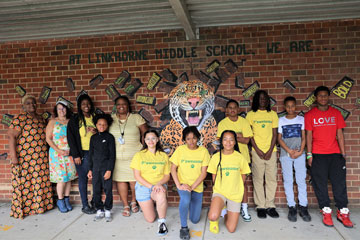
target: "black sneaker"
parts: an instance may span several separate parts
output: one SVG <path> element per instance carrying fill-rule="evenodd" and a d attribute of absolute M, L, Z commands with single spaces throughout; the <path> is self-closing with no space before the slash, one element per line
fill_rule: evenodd
<path fill-rule="evenodd" d="M 162 236 L 167 234 L 168 232 L 168 230 L 166 225 L 163 221 L 163 223 L 159 223 L 158 231 L 158 235 Z"/>
<path fill-rule="evenodd" d="M 299 205 L 299 215 L 302 217 L 303 221 L 308 222 L 312 221 L 311 220 L 311 216 L 309 214 L 307 207 L 306 207 Z"/>
<path fill-rule="evenodd" d="M 257 208 L 257 214 L 258 218 L 262 218 L 262 219 L 266 218 L 266 210 L 263 208 Z"/>
<path fill-rule="evenodd" d="M 86 206 L 82 208 L 82 212 L 86 214 L 90 214 L 88 215 L 92 214 L 95 214 L 96 212 L 96 210 L 95 209 L 88 206 Z"/>
<path fill-rule="evenodd" d="M 275 208 L 268 208 L 267 207 L 266 212 L 270 217 L 275 218 L 279 218 L 279 214 L 277 212 Z"/>
<path fill-rule="evenodd" d="M 180 230 L 180 239 L 185 240 L 189 240 L 190 238 L 189 228 L 187 227 L 182 227 Z"/>
<path fill-rule="evenodd" d="M 296 222 L 297 220 L 297 211 L 295 207 L 289 207 L 288 218 L 288 220 L 292 222 Z"/>

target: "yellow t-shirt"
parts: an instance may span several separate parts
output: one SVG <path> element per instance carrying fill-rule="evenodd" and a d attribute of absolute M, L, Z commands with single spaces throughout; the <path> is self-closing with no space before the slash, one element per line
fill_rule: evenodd
<path fill-rule="evenodd" d="M 242 133 L 244 138 L 245 137 L 253 137 L 253 133 L 250 126 L 249 122 L 247 120 L 240 116 L 237 117 L 239 118 L 235 122 L 231 120 L 227 117 L 219 122 L 218 127 L 217 137 L 219 137 L 220 139 L 221 134 L 226 130 L 232 130 L 237 133 Z M 248 145 L 246 144 L 238 143 L 238 144 L 240 151 L 243 155 L 247 161 L 249 164 L 250 162 L 250 158 Z"/>
<path fill-rule="evenodd" d="M 252 128 L 255 142 L 260 150 L 266 153 L 269 149 L 271 145 L 271 142 L 273 134 L 273 128 L 278 128 L 278 117 L 276 112 L 272 111 L 268 112 L 265 110 L 258 110 L 255 112 L 251 111 L 247 114 L 246 118 L 249 122 Z M 276 147 L 274 147 L 274 152 L 276 151 Z"/>
<path fill-rule="evenodd" d="M 154 154 L 146 149 L 140 151 L 135 154 L 132 160 L 130 167 L 136 169 L 140 171 L 141 175 L 145 180 L 155 186 L 165 175 L 170 175 L 170 167 L 167 154 L 163 152 L 158 151 Z"/>
<path fill-rule="evenodd" d="M 81 141 L 82 150 L 88 151 L 89 149 L 91 136 L 93 135 L 92 132 L 86 132 L 85 126 L 82 122 L 82 120 L 80 120 L 79 124 L 80 128 L 79 130 Z M 95 126 L 93 122 L 93 118 L 92 116 L 90 117 L 85 117 L 86 125 L 88 127 L 94 127 L 95 129 Z"/>
<path fill-rule="evenodd" d="M 229 155 L 221 154 L 221 169 L 218 169 L 218 165 L 220 158 L 220 152 L 213 155 L 210 161 L 207 171 L 212 174 L 217 174 L 214 186 L 213 187 L 213 192 L 218 193 L 222 195 L 228 199 L 235 202 L 242 202 L 244 190 L 244 184 L 242 178 L 242 174 L 249 174 L 251 171 L 248 164 L 243 155 L 236 151 Z M 222 174 L 219 172 L 222 171 Z"/>
<path fill-rule="evenodd" d="M 196 150 L 190 150 L 186 144 L 178 147 L 173 154 L 169 160 L 178 167 L 177 171 L 179 180 L 181 184 L 187 184 L 190 186 L 198 179 L 201 174 L 202 167 L 208 166 L 210 158 L 208 150 L 200 145 Z M 194 191 L 199 193 L 203 192 L 203 182 L 198 185 Z"/>

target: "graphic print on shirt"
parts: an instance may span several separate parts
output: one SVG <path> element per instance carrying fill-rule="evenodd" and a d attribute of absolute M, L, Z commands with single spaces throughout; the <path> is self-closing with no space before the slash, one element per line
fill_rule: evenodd
<path fill-rule="evenodd" d="M 301 124 L 293 124 L 289 125 L 286 125 L 282 126 L 282 130 L 283 136 L 284 139 L 291 138 L 295 138 L 293 137 L 300 138 L 301 138 Z"/>
<path fill-rule="evenodd" d="M 315 118 L 313 119 L 314 123 L 314 127 L 318 127 L 322 126 L 320 127 L 327 126 L 336 125 L 336 117 L 321 117 L 319 118 Z"/>

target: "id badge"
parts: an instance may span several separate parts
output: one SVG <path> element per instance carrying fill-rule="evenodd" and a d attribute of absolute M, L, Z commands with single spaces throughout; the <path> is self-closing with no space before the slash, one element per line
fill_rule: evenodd
<path fill-rule="evenodd" d="M 121 145 L 125 144 L 125 141 L 123 137 L 121 135 L 118 139 L 119 144 L 121 144 Z"/>

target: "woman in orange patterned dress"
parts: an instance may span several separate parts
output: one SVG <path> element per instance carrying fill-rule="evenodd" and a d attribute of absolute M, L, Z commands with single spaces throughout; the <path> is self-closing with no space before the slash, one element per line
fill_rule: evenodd
<path fill-rule="evenodd" d="M 34 96 L 26 95 L 22 100 L 23 108 L 24 112 L 14 117 L 8 130 L 10 155 L 12 166 L 12 187 L 13 185 L 12 202 L 10 216 L 23 219 L 26 215 L 32 215 L 42 213 L 53 208 L 52 188 L 49 176 L 49 168 L 45 129 L 46 125 L 45 121 L 41 116 L 36 113 L 36 100 Z"/>

